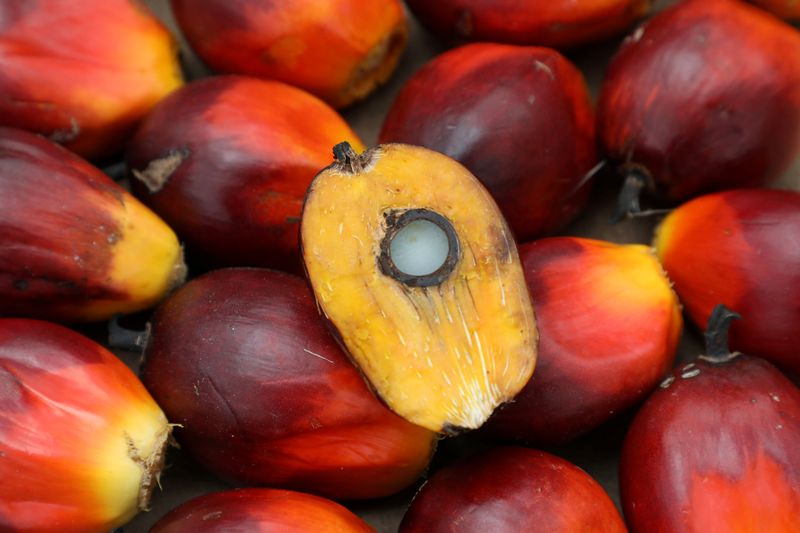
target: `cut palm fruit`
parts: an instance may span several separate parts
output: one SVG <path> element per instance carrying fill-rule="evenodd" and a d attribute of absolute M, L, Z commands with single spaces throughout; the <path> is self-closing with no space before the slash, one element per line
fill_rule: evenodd
<path fill-rule="evenodd" d="M 301 235 L 305 267 L 320 308 L 338 334 L 345 348 L 382 400 L 399 415 L 420 426 L 450 435 L 479 427 L 500 403 L 511 399 L 529 381 L 535 366 L 537 333 L 533 309 L 512 235 L 496 204 L 477 179 L 462 166 L 446 156 L 424 148 L 399 144 L 382 145 L 357 155 L 347 142 L 334 147 L 335 162 L 317 175 L 309 188 L 302 215 Z"/>

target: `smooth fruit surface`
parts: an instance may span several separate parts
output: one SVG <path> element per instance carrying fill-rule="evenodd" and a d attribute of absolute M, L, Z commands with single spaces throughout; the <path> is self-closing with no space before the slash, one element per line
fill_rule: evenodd
<path fill-rule="evenodd" d="M 800 155 L 800 32 L 759 9 L 736 0 L 687 0 L 663 11 L 641 26 L 627 38 L 609 66 L 598 102 L 598 135 L 608 155 L 621 166 L 640 168 L 648 175 L 646 187 L 670 200 L 683 200 L 709 191 L 762 185 L 780 176 Z"/>
<path fill-rule="evenodd" d="M 501 407 L 484 427 L 493 436 L 548 444 L 563 443 L 599 425 L 645 398 L 672 366 L 683 324 L 679 302 L 653 252 L 642 245 L 622 245 L 580 238 L 557 237 L 520 245 L 520 256 L 535 309 L 540 334 L 538 363 L 535 374 L 513 401 Z"/>
<path fill-rule="evenodd" d="M 116 155 L 136 125 L 158 101 L 183 83 L 177 56 L 177 45 L 165 27 L 137 0 L 4 0 L 0 6 L 0 125 L 24 129 L 44 135 L 86 158 L 106 158 Z"/>
<path fill-rule="evenodd" d="M 172 420 L 182 426 L 175 431 L 180 444 L 199 462 L 222 477 L 245 483 L 297 489 L 339 499 L 381 497 L 398 491 L 418 479 L 433 453 L 434 434 L 399 418 L 377 400 L 326 329 L 317 312 L 309 289 L 301 278 L 275 271 L 252 269 L 228 269 L 215 271 L 193 280 L 167 300 L 155 314 L 141 378 Z"/>
<path fill-rule="evenodd" d="M 163 221 L 95 167 L 63 148 L 39 136 L 20 130 L 0 128 L 0 316 L 25 316 L 71 322 L 107 319 L 118 313 L 128 313 L 152 307 L 173 288 L 183 282 L 186 271 L 180 245 L 174 233 Z"/>
<path fill-rule="evenodd" d="M 620 482 L 625 515 L 632 532 L 665 533 L 724 531 L 749 531 L 789 533 L 800 529 L 800 425 L 800 391 L 772 365 L 758 358 L 740 356 L 719 365 L 700 360 L 677 369 L 640 409 L 625 439 L 620 466 Z"/>
<path fill-rule="evenodd" d="M 743 189 L 706 195 L 685 204 L 673 211 L 658 228 L 654 242 L 657 253 L 692 321 L 700 328 L 705 323 L 715 305 L 722 303 L 739 313 L 744 319 L 732 324 L 730 342 L 733 349 L 763 357 L 782 368 L 800 374 L 800 354 L 797 349 L 800 344 L 800 243 L 800 191 Z"/>
<path fill-rule="evenodd" d="M 64 327 L 40 321 L 20 319 L 0 319 L 0 480 L 0 530 L 72 533 L 104 533 L 128 521 L 140 510 L 147 509 L 151 493 L 163 467 L 164 451 L 171 431 L 165 416 L 133 373 L 117 358 L 98 344 Z"/>
<path fill-rule="evenodd" d="M 335 329 L 352 358 L 387 405 L 409 421 L 435 431 L 451 434 L 480 426 L 499 404 L 512 398 L 529 379 L 535 366 L 537 333 L 533 311 L 513 237 L 491 196 L 463 166 L 443 155 L 421 147 L 398 144 L 381 145 L 359 155 L 348 146 L 336 146 L 336 162 L 316 176 L 304 204 L 301 228 L 304 265 L 321 311 Z M 419 275 L 404 271 L 397 265 L 392 247 L 395 237 L 414 221 L 435 224 L 446 238 L 446 257 L 435 271 Z"/>
<path fill-rule="evenodd" d="M 360 147 L 358 137 L 334 110 L 308 93 L 281 83 L 236 76 L 218 76 L 190 83 L 160 104 L 141 126 L 127 151 L 127 165 L 131 169 L 133 189 L 139 198 L 163 217 L 187 243 L 189 250 L 208 264 L 233 266 L 266 266 L 299 271 L 298 226 L 305 191 L 316 173 L 332 161 L 330 146 L 346 139 Z"/>
<path fill-rule="evenodd" d="M 544 452 L 518 447 L 500 447 L 462 460 L 434 474 L 415 497 L 400 526 L 399 533 L 457 533 L 517 533 L 523 531 L 545 531 L 555 533 L 591 532 L 622 533 L 626 531 L 623 521 L 611 500 L 599 484 L 580 468 L 560 458 Z"/>
<path fill-rule="evenodd" d="M 402 3 L 398 0 L 336 0 L 171 0 L 174 14 L 183 32 L 198 55 L 213 69 L 221 73 L 242 74 L 282 81 L 309 91 L 335 107 L 343 107 L 366 96 L 392 74 L 405 48 L 408 30 Z"/>
<path fill-rule="evenodd" d="M 515 0 L 439 0 L 434 2 L 422 0 L 407 0 L 407 4 L 421 21 L 438 35 L 449 40 L 487 41 L 560 47 L 572 47 L 609 37 L 619 33 L 649 12 L 652 2 L 648 0 L 549 0 L 545 2 L 522 2 Z"/>
<path fill-rule="evenodd" d="M 304 493 L 273 489 L 241 489 L 206 495 L 193 499 L 170 512 L 151 529 L 149 533 L 214 533 L 224 531 L 230 532 L 277 533 L 375 533 L 371 527 L 344 507 L 332 501 Z"/>
<path fill-rule="evenodd" d="M 386 117 L 380 136 L 380 143 L 395 142 L 420 145 L 445 154 L 466 166 L 492 194 L 517 238 L 525 240 L 555 231 L 571 220 L 586 203 L 591 183 L 591 171 L 597 162 L 593 109 L 583 75 L 563 56 L 551 49 L 482 43 L 460 47 L 442 54 L 425 65 L 406 83 Z"/>

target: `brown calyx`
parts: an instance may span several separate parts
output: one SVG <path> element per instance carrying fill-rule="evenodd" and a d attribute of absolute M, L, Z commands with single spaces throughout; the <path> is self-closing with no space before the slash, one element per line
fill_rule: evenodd
<path fill-rule="evenodd" d="M 149 162 L 144 170 L 131 169 L 133 176 L 144 184 L 150 193 L 156 193 L 162 189 L 166 184 L 171 176 L 190 154 L 190 150 L 186 147 L 179 149 L 170 151 L 164 156 Z"/>
<path fill-rule="evenodd" d="M 148 511 L 153 491 L 155 486 L 160 484 L 160 475 L 163 470 L 165 465 L 166 453 L 168 446 L 176 444 L 172 438 L 172 430 L 173 424 L 166 424 L 161 432 L 156 436 L 153 450 L 148 457 L 142 457 L 132 438 L 129 435 L 125 434 L 128 447 L 128 455 L 142 470 L 142 477 L 139 490 L 138 499 L 138 509 L 142 511 Z"/>

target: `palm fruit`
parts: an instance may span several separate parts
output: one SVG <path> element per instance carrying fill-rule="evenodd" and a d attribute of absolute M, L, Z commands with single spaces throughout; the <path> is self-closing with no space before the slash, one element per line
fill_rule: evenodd
<path fill-rule="evenodd" d="M 532 305 L 514 241 L 497 206 L 479 181 L 461 165 L 446 156 L 421 147 L 399 144 L 380 145 L 358 156 L 346 142 L 334 147 L 335 162 L 317 175 L 309 188 L 301 221 L 301 240 L 305 267 L 319 307 L 370 384 L 390 408 L 408 420 L 431 430 L 448 434 L 479 427 L 499 404 L 512 398 L 528 381 L 535 366 L 537 333 Z"/>
<path fill-rule="evenodd" d="M 116 314 L 134 312 L 153 306 L 175 287 L 183 282 L 186 272 L 181 246 L 172 230 L 156 215 L 95 167 L 62 147 L 27 131 L 0 128 L 0 316 L 28 317 L 71 322 L 105 320 Z"/>
<path fill-rule="evenodd" d="M 62 326 L 42 321 L 25 319 L 0 319 L 0 496 L 0 532 L 18 531 L 42 533 L 103 533 L 130 520 L 138 511 L 147 509 L 152 491 L 158 482 L 171 429 L 162 411 L 133 373 L 116 357 L 98 344 Z"/>

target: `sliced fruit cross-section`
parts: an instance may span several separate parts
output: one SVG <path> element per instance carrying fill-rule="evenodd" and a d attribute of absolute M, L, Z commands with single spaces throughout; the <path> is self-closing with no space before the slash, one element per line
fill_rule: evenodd
<path fill-rule="evenodd" d="M 336 162 L 317 175 L 309 190 L 303 213 L 301 235 L 306 269 L 320 307 L 338 333 L 345 347 L 382 399 L 398 414 L 423 427 L 450 434 L 480 426 L 499 404 L 513 397 L 529 380 L 535 364 L 537 336 L 533 310 L 513 238 L 493 199 L 478 181 L 464 167 L 444 155 L 419 147 L 397 144 L 381 145 L 358 156 L 347 143 L 334 147 Z"/>

